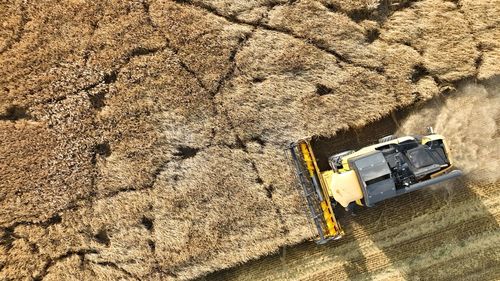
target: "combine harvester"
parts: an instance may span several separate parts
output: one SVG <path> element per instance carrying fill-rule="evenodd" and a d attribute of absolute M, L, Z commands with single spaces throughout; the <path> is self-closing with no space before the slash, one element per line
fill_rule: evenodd
<path fill-rule="evenodd" d="M 341 238 L 344 233 L 335 215 L 334 210 L 341 206 L 349 211 L 356 205 L 370 207 L 381 201 L 430 186 L 462 175 L 462 171 L 454 169 L 450 158 L 450 154 L 443 136 L 434 133 L 432 128 L 428 128 L 428 135 L 422 136 L 406 136 L 397 138 L 392 135 L 379 139 L 379 143 L 362 148 L 356 151 L 352 150 L 341 152 L 328 158 L 330 169 L 320 170 L 314 154 L 314 148 L 311 144 L 311 138 L 302 139 L 289 145 L 287 149 L 296 172 L 297 178 L 318 234 L 314 241 L 320 244 Z"/>

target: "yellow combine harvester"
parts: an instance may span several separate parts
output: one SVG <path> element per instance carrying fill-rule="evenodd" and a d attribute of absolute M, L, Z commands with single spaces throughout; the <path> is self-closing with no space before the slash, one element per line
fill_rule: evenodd
<path fill-rule="evenodd" d="M 298 181 L 300 185 L 318 234 L 315 240 L 320 244 L 339 238 L 343 235 L 343 231 L 334 213 L 335 207 L 341 206 L 349 210 L 356 205 L 371 207 L 378 202 L 403 194 L 418 190 L 431 185 L 460 176 L 463 172 L 454 169 L 450 157 L 449 151 L 443 136 L 436 134 L 429 127 L 429 134 L 424 136 L 407 136 L 398 138 L 391 136 L 380 139 L 379 143 L 362 148 L 356 151 L 352 150 L 339 153 L 328 158 L 330 169 L 320 170 L 310 138 L 300 140 L 293 143 L 287 148 L 296 172 Z"/>

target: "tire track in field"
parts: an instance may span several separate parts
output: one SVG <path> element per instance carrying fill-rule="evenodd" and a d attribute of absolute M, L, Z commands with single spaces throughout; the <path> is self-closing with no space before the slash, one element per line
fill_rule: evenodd
<path fill-rule="evenodd" d="M 500 198 L 497 190 L 500 186 L 499 182 L 482 184 L 466 181 L 466 187 L 457 187 L 449 201 L 436 210 L 432 208 L 418 216 L 407 218 L 416 212 L 407 205 L 400 205 L 400 213 L 391 215 L 392 203 L 376 207 L 377 213 L 386 213 L 388 225 L 377 223 L 373 220 L 378 214 L 371 213 L 359 214 L 354 220 L 360 219 L 355 223 L 345 225 L 347 236 L 342 240 L 318 247 L 310 241 L 287 249 L 285 255 L 279 254 L 254 261 L 240 267 L 206 276 L 205 280 L 315 280 L 327 278 L 374 280 L 383 280 L 412 279 L 416 276 L 420 278 L 427 272 L 425 264 L 418 264 L 418 257 L 431 257 L 436 254 L 434 265 L 427 264 L 433 271 L 446 271 L 446 264 L 458 260 L 473 256 L 486 264 L 494 261 L 495 257 L 485 254 L 487 249 L 470 247 L 466 244 L 477 245 L 482 241 L 496 241 L 499 227 L 497 221 L 500 214 Z M 422 204 L 419 206 L 424 209 L 437 203 L 432 200 L 433 191 L 423 191 L 412 198 L 405 198 L 405 201 L 413 199 Z M 449 260 L 435 253 L 451 245 L 456 245 L 455 256 Z M 463 274 L 474 274 L 473 269 L 464 268 Z M 481 190 L 486 193 L 481 196 L 475 195 L 474 190 Z M 406 222 L 395 221 L 405 217 L 410 220 Z M 461 248 L 470 250 L 460 252 Z M 461 243 L 468 241 L 462 248 Z M 445 272 L 440 277 L 447 277 Z M 453 276 L 462 274 L 457 272 Z M 495 278 L 495 274 L 489 276 Z"/>

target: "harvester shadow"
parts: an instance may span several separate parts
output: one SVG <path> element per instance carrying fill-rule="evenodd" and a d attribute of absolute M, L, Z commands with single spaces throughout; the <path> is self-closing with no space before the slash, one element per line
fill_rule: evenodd
<path fill-rule="evenodd" d="M 476 253 L 470 252 L 464 255 L 465 251 L 475 250 L 467 245 L 483 235 L 499 229 L 499 225 L 484 203 L 482 198 L 470 189 L 470 185 L 478 184 L 467 180 L 457 180 L 445 186 L 419 191 L 388 200 L 372 208 L 365 208 L 358 211 L 355 216 L 341 218 L 347 236 L 353 235 L 363 246 L 364 261 L 369 260 L 370 265 L 352 272 L 351 276 L 367 278 L 373 275 L 392 273 L 392 278 L 407 279 L 430 279 L 429 272 L 446 270 L 446 278 L 467 274 L 477 271 L 478 267 L 471 267 L 469 272 L 461 264 L 470 264 L 470 259 L 476 255 L 481 257 L 481 270 L 491 269 L 496 263 L 494 255 L 488 255 L 480 251 Z M 455 267 L 464 269 L 454 273 Z M 449 258 L 445 255 L 454 256 L 457 253 L 456 258 Z M 484 260 L 488 256 L 492 258 Z"/>
<path fill-rule="evenodd" d="M 470 241 L 480 239 L 482 234 L 498 231 L 499 226 L 495 218 L 483 203 L 483 198 L 470 189 L 468 180 L 457 180 L 450 184 L 453 189 L 445 187 L 419 191 L 388 200 L 374 207 L 357 210 L 355 216 L 340 213 L 340 220 L 346 235 L 339 240 L 330 242 L 324 245 L 318 245 L 310 241 L 280 249 L 279 253 L 248 262 L 239 266 L 212 273 L 199 280 L 375 280 L 381 277 L 385 280 L 440 280 L 468 276 L 482 272 L 477 280 L 481 280 L 497 268 L 494 246 L 488 250 L 481 249 L 477 250 L 469 245 Z M 468 218 L 456 217 L 466 213 L 469 206 L 474 214 Z M 454 256 L 457 250 L 463 253 L 456 258 L 450 259 L 446 255 Z M 445 276 L 436 276 L 434 272 L 441 272 Z M 480 260 L 471 263 L 475 256 Z M 490 190 L 494 192 L 496 187 L 492 186 Z M 405 232 L 410 234 L 405 238 Z M 441 220 L 446 223 L 440 225 Z"/>

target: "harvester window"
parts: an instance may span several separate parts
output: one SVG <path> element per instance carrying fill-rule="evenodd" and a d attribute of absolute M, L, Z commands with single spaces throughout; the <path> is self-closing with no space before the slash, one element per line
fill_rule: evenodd
<path fill-rule="evenodd" d="M 442 140 L 433 140 L 435 141 L 430 141 L 426 143 L 427 146 L 432 149 L 433 154 L 435 157 L 435 158 L 439 159 L 442 164 L 449 164 L 449 160 L 448 159 L 444 148 L 444 144 Z"/>
<path fill-rule="evenodd" d="M 429 149 L 424 148 L 426 147 L 421 146 L 410 150 L 407 153 L 408 157 L 413 165 L 417 168 L 420 168 L 428 166 L 434 164 L 436 162 L 430 154 L 430 153 Z"/>

